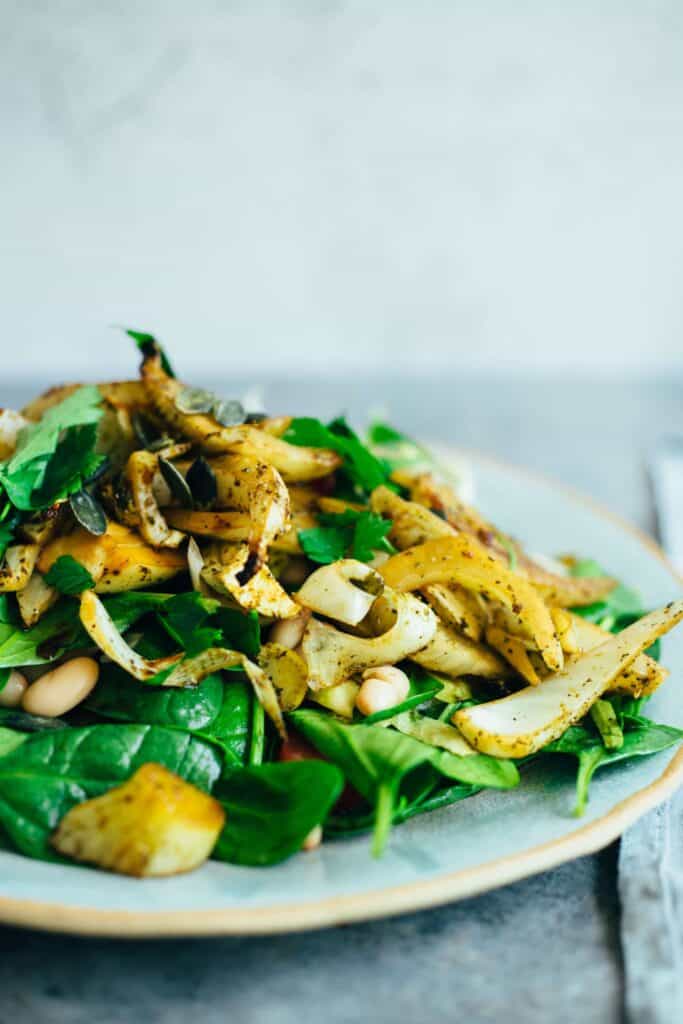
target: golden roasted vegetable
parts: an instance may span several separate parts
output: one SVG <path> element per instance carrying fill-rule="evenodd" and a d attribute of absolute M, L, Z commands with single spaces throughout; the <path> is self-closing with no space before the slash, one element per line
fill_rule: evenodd
<path fill-rule="evenodd" d="M 367 564 L 351 559 L 343 559 L 336 562 L 320 567 L 309 576 L 296 595 L 298 603 L 317 613 L 349 626 L 356 626 L 365 618 L 377 597 L 384 590 L 384 582 L 379 574 Z"/>
<path fill-rule="evenodd" d="M 401 550 L 433 540 L 455 535 L 456 531 L 452 526 L 420 504 L 403 499 L 388 487 L 380 486 L 373 491 L 370 498 L 370 508 L 376 514 L 392 520 L 392 526 L 389 536 L 392 542 Z"/>
<path fill-rule="evenodd" d="M 505 662 L 493 651 L 457 633 L 439 620 L 435 633 L 427 645 L 411 655 L 411 659 L 425 668 L 450 677 L 459 677 L 465 675 L 471 675 L 491 679 L 501 679 L 510 674 Z"/>
<path fill-rule="evenodd" d="M 481 752 L 498 757 L 525 757 L 536 752 L 558 737 L 570 726 L 583 717 L 625 668 L 660 636 L 683 619 L 683 599 L 650 613 L 615 636 L 611 636 L 598 647 L 574 659 L 561 671 L 534 686 L 527 687 L 507 697 L 456 711 L 452 720 L 471 745 Z"/>
<path fill-rule="evenodd" d="M 643 652 L 621 671 L 608 689 L 612 692 L 636 697 L 649 696 L 667 679 L 668 672 L 661 664 Z M 578 615 L 571 614 L 572 625 L 578 648 L 582 653 L 591 650 L 605 642 L 612 634 Z"/>
<path fill-rule="evenodd" d="M 211 466 L 217 483 L 217 503 L 220 508 L 233 508 L 249 516 L 251 524 L 248 539 L 249 548 L 256 569 L 264 562 L 270 545 L 285 532 L 290 516 L 288 491 L 280 474 L 272 465 L 239 455 L 227 455 L 211 460 Z"/>
<path fill-rule="evenodd" d="M 6 549 L 2 566 L 0 570 L 0 592 L 17 592 L 26 587 L 34 570 L 39 554 L 39 547 L 35 544 L 27 544 L 23 545 L 12 545 Z"/>
<path fill-rule="evenodd" d="M 616 581 L 608 577 L 573 577 L 552 574 L 526 557 L 523 561 L 524 569 L 530 581 L 548 604 L 564 608 L 586 606 L 602 600 L 616 587 Z"/>
<path fill-rule="evenodd" d="M 383 665 L 393 665 L 427 645 L 435 633 L 437 621 L 431 609 L 411 595 L 385 591 L 377 601 L 391 610 L 385 617 L 390 618 L 393 624 L 381 635 L 368 638 L 343 633 L 332 626 L 312 618 L 306 628 L 300 650 L 308 666 L 309 686 L 314 692 L 333 687 L 368 668 Z"/>
<path fill-rule="evenodd" d="M 41 574 L 34 571 L 26 587 L 17 592 L 17 601 L 22 621 L 27 628 L 33 626 L 57 599 L 59 595 L 57 590 L 47 584 Z"/>
<path fill-rule="evenodd" d="M 473 538 L 464 533 L 427 542 L 404 551 L 392 557 L 380 567 L 379 571 L 389 586 L 401 591 L 416 590 L 434 583 L 457 583 L 509 608 L 518 621 L 520 630 L 535 640 L 547 666 L 555 671 L 563 666 L 563 655 L 549 611 L 532 586 L 523 578 L 511 572 Z"/>
<path fill-rule="evenodd" d="M 455 584 L 432 584 L 421 591 L 429 604 L 446 625 L 456 630 L 476 643 L 480 641 L 489 616 L 485 604 L 478 595 L 474 594 Z"/>
<path fill-rule="evenodd" d="M 300 609 L 274 577 L 268 566 L 263 565 L 244 582 L 242 582 L 250 555 L 247 543 L 239 545 L 213 545 L 205 554 L 204 566 L 201 571 L 201 578 L 216 591 L 228 596 L 246 611 L 255 611 L 259 614 L 269 618 L 287 619 L 296 616 Z"/>
<path fill-rule="evenodd" d="M 137 877 L 159 877 L 191 871 L 201 865 L 210 855 L 225 822 L 225 812 L 216 800 L 158 764 L 150 762 L 141 766 L 127 782 L 103 795 L 76 805 L 64 817 L 50 840 L 58 852 L 81 862 L 92 863 L 108 870 Z"/>
<path fill-rule="evenodd" d="M 177 551 L 156 549 L 147 544 L 138 533 L 110 520 L 104 535 L 98 538 L 79 526 L 69 534 L 55 539 L 41 551 L 37 564 L 38 571 L 45 574 L 60 555 L 70 555 L 89 571 L 96 583 L 97 592 L 115 593 L 135 589 L 141 589 L 170 579 L 186 568 L 186 560 L 183 554 Z"/>
<path fill-rule="evenodd" d="M 298 653 L 276 642 L 270 642 L 261 647 L 258 657 L 258 663 L 273 685 L 282 711 L 289 712 L 300 706 L 306 696 L 308 672 L 305 661 Z"/>
<path fill-rule="evenodd" d="M 146 450 L 137 450 L 130 455 L 126 468 L 126 472 L 139 520 L 139 530 L 146 541 L 155 548 L 178 548 L 185 538 L 182 532 L 170 528 L 161 511 L 154 490 L 154 481 L 159 469 L 159 454 Z"/>
<path fill-rule="evenodd" d="M 486 641 L 489 646 L 500 653 L 513 668 L 531 685 L 536 685 L 540 680 L 539 676 L 530 659 L 524 643 L 520 638 L 510 634 L 495 626 L 489 626 L 486 632 Z"/>
<path fill-rule="evenodd" d="M 104 605 L 92 590 L 86 590 L 81 594 L 80 613 L 81 623 L 93 642 L 109 659 L 117 664 L 135 678 L 142 681 L 152 678 L 159 672 L 176 664 L 183 657 L 182 653 L 156 659 L 146 659 L 136 652 L 127 642 L 116 628 Z"/>
<path fill-rule="evenodd" d="M 228 453 L 242 455 L 267 463 L 275 467 L 287 481 L 296 482 L 317 479 L 328 475 L 340 465 L 341 460 L 337 454 L 329 450 L 294 446 L 265 431 L 249 425 L 223 427 L 211 415 L 182 413 L 178 407 L 178 400 L 183 389 L 182 383 L 164 373 L 159 354 L 151 354 L 144 359 L 141 372 L 143 381 L 152 402 L 161 416 L 181 435 L 199 443 L 203 450 L 212 454 Z"/>

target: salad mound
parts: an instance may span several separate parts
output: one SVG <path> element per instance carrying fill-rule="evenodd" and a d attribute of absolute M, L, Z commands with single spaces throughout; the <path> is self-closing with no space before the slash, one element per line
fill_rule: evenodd
<path fill-rule="evenodd" d="M 143 356 L 138 380 L 54 387 L 20 411 L 0 411 L 0 835 L 6 848 L 40 859 L 77 861 L 135 876 L 161 876 L 194 869 L 209 857 L 244 865 L 268 865 L 342 835 L 371 831 L 373 853 L 380 856 L 393 825 L 491 789 L 513 789 L 528 763 L 564 755 L 577 763 L 576 813 L 584 811 L 594 771 L 617 761 L 656 752 L 680 742 L 683 732 L 645 717 L 645 703 L 668 676 L 658 659 L 659 637 L 683 619 L 683 600 L 648 613 L 638 596 L 587 558 L 534 556 L 460 497 L 458 481 L 423 448 L 387 424 L 375 422 L 362 440 L 344 420 L 265 415 L 246 410 L 240 401 L 180 382 L 154 337 L 128 330 Z"/>

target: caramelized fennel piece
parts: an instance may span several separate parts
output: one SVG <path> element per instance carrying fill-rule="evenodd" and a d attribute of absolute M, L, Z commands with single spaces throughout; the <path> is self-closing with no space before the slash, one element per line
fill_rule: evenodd
<path fill-rule="evenodd" d="M 552 675 L 535 686 L 529 686 L 507 697 L 463 709 L 454 713 L 453 722 L 469 743 L 481 752 L 497 757 L 526 757 L 536 752 L 563 734 L 567 728 L 581 719 L 630 663 L 660 636 L 668 631 L 683 619 L 683 599 L 670 604 L 643 617 L 616 636 L 610 636 L 601 645 L 570 661 L 562 671 Z"/>
<path fill-rule="evenodd" d="M 198 443 L 204 451 L 213 454 L 227 453 L 244 456 L 273 465 L 287 482 L 302 482 L 327 476 L 339 466 L 341 461 L 337 454 L 328 450 L 295 446 L 261 429 L 248 425 L 224 428 L 211 415 L 182 413 L 177 406 L 178 397 L 183 388 L 182 383 L 170 377 L 162 370 L 160 356 L 156 353 L 145 356 L 141 369 L 142 379 L 152 402 L 159 413 L 177 433 Z"/>
<path fill-rule="evenodd" d="M 452 678 L 457 678 L 464 675 L 471 675 L 489 679 L 501 679 L 511 674 L 505 663 L 494 651 L 459 634 L 439 620 L 434 635 L 428 644 L 410 656 L 411 660 L 428 669 Z"/>
<path fill-rule="evenodd" d="M 488 598 L 499 602 L 511 610 L 524 633 L 534 639 L 548 667 L 555 671 L 563 666 L 563 655 L 550 613 L 540 597 L 528 582 L 505 567 L 473 538 L 465 534 L 455 534 L 412 547 L 392 557 L 380 567 L 379 571 L 389 586 L 400 591 L 417 590 L 434 583 L 457 583 Z"/>

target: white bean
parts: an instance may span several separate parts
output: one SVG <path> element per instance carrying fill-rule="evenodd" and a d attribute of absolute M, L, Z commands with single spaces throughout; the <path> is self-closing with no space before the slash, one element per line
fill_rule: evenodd
<path fill-rule="evenodd" d="M 99 673 L 99 665 L 93 658 L 79 657 L 66 662 L 57 668 L 42 676 L 25 691 L 22 702 L 23 709 L 32 714 L 44 717 L 57 717 L 71 710 L 85 699 L 95 687 Z"/>
<path fill-rule="evenodd" d="M 8 708 L 14 708 L 21 704 L 24 693 L 28 687 L 28 683 L 25 676 L 17 670 L 12 670 L 6 683 L 0 692 L 0 706 Z"/>
<path fill-rule="evenodd" d="M 269 642 L 277 643 L 289 649 L 293 650 L 300 644 L 311 613 L 307 609 L 303 609 L 297 615 L 289 619 L 279 621 L 272 626 L 268 638 Z"/>
<path fill-rule="evenodd" d="M 396 698 L 395 703 L 399 703 L 407 698 L 410 690 L 410 682 L 406 674 L 401 670 L 394 666 L 388 665 L 367 669 L 363 674 L 363 679 L 374 678 L 379 679 L 390 684 L 394 687 Z"/>
<path fill-rule="evenodd" d="M 365 716 L 389 709 L 398 703 L 394 686 L 378 678 L 370 677 L 361 684 L 355 703 L 358 710 Z"/>

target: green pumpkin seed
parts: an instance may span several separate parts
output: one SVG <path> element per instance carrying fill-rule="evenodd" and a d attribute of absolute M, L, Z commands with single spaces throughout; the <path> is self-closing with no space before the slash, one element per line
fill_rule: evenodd
<path fill-rule="evenodd" d="M 217 497 L 217 484 L 215 475 L 208 462 L 201 455 L 192 464 L 187 473 L 186 480 L 192 493 L 195 505 L 201 508 L 207 508 L 213 504 Z"/>
<path fill-rule="evenodd" d="M 181 412 L 188 415 L 197 414 L 206 414 L 211 412 L 217 397 L 207 390 L 200 388 L 185 387 L 180 390 L 175 400 L 176 408 Z"/>
<path fill-rule="evenodd" d="M 78 523 L 94 536 L 102 536 L 107 530 L 107 518 L 101 505 L 85 490 L 80 490 L 70 496 L 69 503 L 72 511 Z"/>
<path fill-rule="evenodd" d="M 227 400 L 225 401 L 216 401 L 212 408 L 213 415 L 217 422 L 225 427 L 229 427 L 241 425 L 246 421 L 246 412 L 240 401 L 234 400 Z"/>
<path fill-rule="evenodd" d="M 168 460 L 160 456 L 158 460 L 159 469 L 162 476 L 169 488 L 173 496 L 185 507 L 192 507 L 193 503 L 192 493 L 185 479 L 178 469 Z"/>

